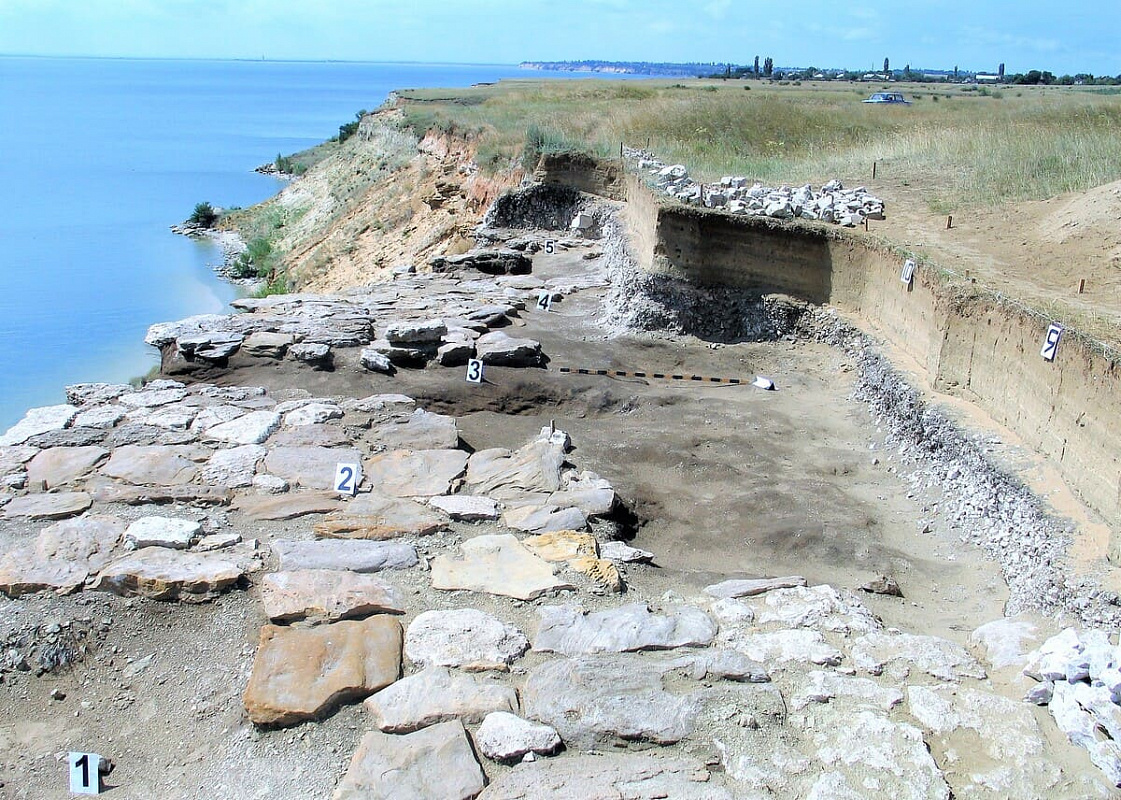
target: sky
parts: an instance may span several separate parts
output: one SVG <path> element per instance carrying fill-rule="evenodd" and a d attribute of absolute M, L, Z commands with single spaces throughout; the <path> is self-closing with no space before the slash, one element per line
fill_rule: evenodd
<path fill-rule="evenodd" d="M 1039 69 L 1061 74 L 1121 74 L 1121 0 L 1083 0 L 1069 5 L 1048 0 L 904 0 L 891 3 L 801 0 L 784 4 L 757 0 L 406 0 L 0 0 L 0 54 L 199 58 L 243 58 L 480 63 L 517 63 L 524 60 L 607 60 L 750 63 L 756 55 L 773 58 L 776 66 L 865 69 L 880 68 L 887 57 L 893 67 L 995 71 L 1002 61 L 1010 73 Z"/>

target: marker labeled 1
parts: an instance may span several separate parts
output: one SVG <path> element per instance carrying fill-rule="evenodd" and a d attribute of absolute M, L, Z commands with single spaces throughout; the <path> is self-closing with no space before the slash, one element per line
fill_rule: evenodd
<path fill-rule="evenodd" d="M 71 794 L 97 795 L 101 793 L 101 779 L 100 774 L 101 756 L 91 753 L 69 752 L 68 756 L 69 772 L 69 790 Z"/>

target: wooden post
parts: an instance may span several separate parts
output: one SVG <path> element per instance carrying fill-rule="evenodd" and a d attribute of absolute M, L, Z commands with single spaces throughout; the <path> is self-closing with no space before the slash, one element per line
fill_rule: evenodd
<path fill-rule="evenodd" d="M 869 221 L 867 217 L 866 216 L 863 220 L 863 226 L 866 232 L 869 230 Z"/>
<path fill-rule="evenodd" d="M 946 228 L 947 230 L 952 228 L 952 223 L 953 219 L 952 215 L 947 216 Z"/>
<path fill-rule="evenodd" d="M 873 163 L 872 178 L 875 179 L 877 174 L 877 163 L 875 160 Z"/>
<path fill-rule="evenodd" d="M 1083 278 L 1079 280 L 1078 289 L 1078 294 L 1083 294 L 1085 290 L 1086 279 Z"/>

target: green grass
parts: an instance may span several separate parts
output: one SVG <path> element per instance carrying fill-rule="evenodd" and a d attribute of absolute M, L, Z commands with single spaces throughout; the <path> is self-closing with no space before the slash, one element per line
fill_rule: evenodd
<path fill-rule="evenodd" d="M 849 181 L 867 173 L 873 160 L 894 175 L 926 187 L 932 206 L 955 208 L 1048 197 L 1062 192 L 1085 189 L 1121 178 L 1121 98 L 1097 87 L 1018 87 L 1015 93 L 993 88 L 964 92 L 960 86 L 932 84 L 892 86 L 909 94 L 920 89 L 925 100 L 904 108 L 871 106 L 858 102 L 875 87 L 851 83 L 755 84 L 748 93 L 738 81 L 616 82 L 594 80 L 566 82 L 504 81 L 496 85 L 459 90 L 405 91 L 404 123 L 420 133 L 431 128 L 461 132 L 479 140 L 480 166 L 488 172 L 533 160 L 541 145 L 581 150 L 602 155 L 617 153 L 619 143 L 650 148 L 664 161 L 685 163 L 697 177 L 711 180 L 727 174 L 745 175 L 765 182 L 819 183 L 834 177 Z"/>

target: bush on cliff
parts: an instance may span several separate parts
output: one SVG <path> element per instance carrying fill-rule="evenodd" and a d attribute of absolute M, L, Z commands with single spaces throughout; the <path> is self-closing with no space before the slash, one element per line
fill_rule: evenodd
<path fill-rule="evenodd" d="M 209 202 L 202 201 L 196 204 L 192 213 L 188 218 L 188 223 L 205 228 L 211 228 L 218 218 L 219 214 Z"/>

